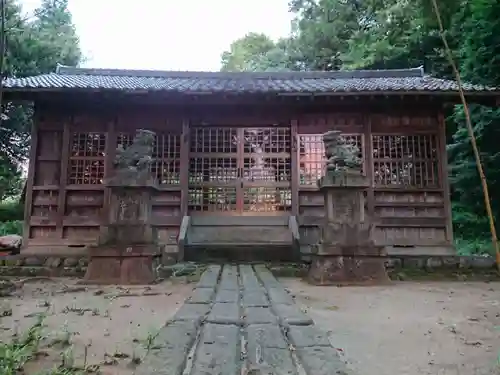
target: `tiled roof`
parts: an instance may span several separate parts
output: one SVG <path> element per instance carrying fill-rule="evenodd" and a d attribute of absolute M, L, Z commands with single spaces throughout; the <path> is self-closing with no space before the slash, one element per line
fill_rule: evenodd
<path fill-rule="evenodd" d="M 312 93 L 317 94 L 340 93 L 417 92 L 457 92 L 458 86 L 454 81 L 435 78 L 425 75 L 422 68 L 395 70 L 316 72 L 271 72 L 267 73 L 249 72 L 184 72 L 78 68 L 59 66 L 55 73 L 22 78 L 7 78 L 4 82 L 5 91 L 60 90 L 80 90 L 157 91 L 191 93 L 215 92 L 228 93 L 274 93 L 279 94 Z M 464 89 L 469 92 L 484 93 L 493 92 L 500 93 L 500 89 L 468 84 L 464 84 Z"/>

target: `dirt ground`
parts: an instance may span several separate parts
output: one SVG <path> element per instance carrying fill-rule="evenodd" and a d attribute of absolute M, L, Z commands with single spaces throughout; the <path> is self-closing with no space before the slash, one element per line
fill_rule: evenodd
<path fill-rule="evenodd" d="M 332 344 L 339 350 L 352 368 L 360 374 L 381 375 L 485 375 L 500 374 L 500 283 L 424 282 L 401 282 L 379 287 L 317 287 L 306 284 L 297 279 L 282 279 L 283 283 L 314 320 L 316 324 L 329 332 Z"/>
<path fill-rule="evenodd" d="M 358 374 L 383 375 L 484 375 L 499 374 L 497 364 L 500 352 L 500 283 L 424 282 L 402 282 L 380 287 L 314 287 L 295 279 L 281 279 L 284 284 L 318 325 L 329 332 L 334 345 Z M 134 371 L 133 361 L 144 355 L 153 335 L 174 313 L 195 286 L 180 281 L 163 283 L 148 287 L 84 287 L 69 279 L 44 280 L 25 283 L 17 297 L 2 298 L 1 305 L 9 304 L 13 315 L 0 318 L 0 341 L 9 341 L 15 333 L 22 334 L 35 322 L 37 313 L 46 313 L 44 346 L 41 356 L 27 367 L 27 375 L 31 375 L 61 364 L 61 353 L 72 358 L 75 366 L 98 365 L 103 375 L 131 375 Z"/>
<path fill-rule="evenodd" d="M 10 305 L 13 315 L 0 318 L 0 341 L 11 341 L 13 335 L 25 333 L 36 321 L 38 313 L 46 314 L 44 334 L 46 334 L 41 356 L 26 367 L 26 375 L 37 374 L 61 364 L 62 360 L 74 360 L 74 366 L 91 368 L 97 364 L 102 375 L 128 375 L 134 372 L 133 362 L 145 354 L 150 340 L 159 329 L 175 312 L 192 290 L 193 284 L 165 282 L 157 285 L 142 287 L 89 287 L 76 284 L 76 280 L 64 279 L 41 281 L 26 283 L 18 297 L 1 298 L 0 303 Z"/>

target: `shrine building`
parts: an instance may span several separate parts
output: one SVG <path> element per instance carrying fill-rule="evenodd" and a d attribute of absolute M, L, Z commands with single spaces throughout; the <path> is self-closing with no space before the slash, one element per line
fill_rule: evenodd
<path fill-rule="evenodd" d="M 156 133 L 152 172 L 160 186 L 153 197 L 152 218 L 165 251 L 178 259 L 197 259 L 211 251 L 214 257 L 235 258 L 257 257 L 266 260 L 293 260 L 307 255 L 318 240 L 318 225 L 326 210 L 317 182 L 324 172 L 325 160 L 322 134 L 330 130 L 340 130 L 348 142 L 358 147 L 363 171 L 371 183 L 365 192 L 366 212 L 376 224 L 374 237 L 377 244 L 385 246 L 389 254 L 448 254 L 454 250 L 447 165 L 444 115 L 446 107 L 459 103 L 458 85 L 453 81 L 430 77 L 420 69 L 322 72 L 175 72 L 77 68 L 60 66 L 55 73 L 30 77 L 5 79 L 5 100 L 33 102 L 34 111 L 29 168 L 26 188 L 23 252 L 50 254 L 79 254 L 97 241 L 100 226 L 109 208 L 109 193 L 103 181 L 112 174 L 117 146 L 129 145 L 137 129 L 148 129 Z M 498 106 L 499 90 L 465 83 L 464 88 L 468 101 Z"/>

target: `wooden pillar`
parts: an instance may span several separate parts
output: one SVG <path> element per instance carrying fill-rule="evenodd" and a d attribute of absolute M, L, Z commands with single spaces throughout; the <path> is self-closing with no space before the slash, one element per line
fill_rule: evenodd
<path fill-rule="evenodd" d="M 104 174 L 104 179 L 108 179 L 112 176 L 114 165 L 114 161 L 116 156 L 117 142 L 116 123 L 118 119 L 114 118 L 107 122 L 106 140 L 105 149 Z M 107 187 L 104 187 L 103 208 L 101 214 L 101 225 L 107 222 L 109 215 L 111 195 L 111 189 Z"/>
<path fill-rule="evenodd" d="M 67 188 L 66 188 L 68 177 L 68 168 L 71 134 L 71 127 L 74 119 L 70 116 L 64 120 L 61 148 L 60 175 L 57 205 L 56 228 L 56 237 L 63 239 L 64 234 L 64 220 L 66 208 L 66 204 Z"/>
<path fill-rule="evenodd" d="M 37 113 L 37 109 L 35 106 L 35 113 L 34 120 L 32 125 L 31 134 L 31 141 L 29 157 L 29 162 L 26 185 L 26 190 L 24 206 L 23 240 L 23 244 L 27 244 L 28 240 L 30 237 L 30 222 L 32 214 L 33 187 L 34 185 L 35 173 L 38 149 L 38 127 L 39 117 Z"/>
<path fill-rule="evenodd" d="M 373 169 L 374 168 L 373 161 L 373 151 L 372 132 L 371 115 L 364 116 L 364 142 L 363 146 L 364 148 L 363 152 L 364 156 L 364 165 L 363 167 L 369 182 L 369 186 L 367 190 L 367 211 L 369 218 L 373 218 L 375 213 L 375 203 Z"/>
<path fill-rule="evenodd" d="M 180 150 L 180 176 L 181 198 L 181 215 L 185 217 L 188 213 L 189 180 L 189 153 L 190 141 L 189 132 L 190 134 L 189 121 L 185 118 L 182 123 L 182 130 Z"/>
<path fill-rule="evenodd" d="M 300 172 L 299 159 L 300 143 L 298 131 L 298 122 L 295 118 L 291 122 L 291 163 L 291 193 L 292 215 L 297 216 L 299 215 L 299 192 Z"/>
<path fill-rule="evenodd" d="M 452 213 L 451 206 L 450 189 L 448 171 L 448 164 L 446 146 L 446 139 L 445 118 L 442 109 L 438 115 L 438 140 L 439 170 L 444 206 L 444 211 L 446 219 L 446 240 L 449 244 L 453 244 L 453 236 Z"/>

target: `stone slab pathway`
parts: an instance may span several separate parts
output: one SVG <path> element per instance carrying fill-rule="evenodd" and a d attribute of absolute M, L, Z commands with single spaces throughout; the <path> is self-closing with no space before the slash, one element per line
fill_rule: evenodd
<path fill-rule="evenodd" d="M 330 343 L 327 334 L 318 329 L 310 318 L 301 311 L 289 294 L 265 266 L 238 265 L 214 266 L 205 271 L 192 294 L 174 316 L 160 332 L 156 340 L 159 348 L 151 351 L 136 371 L 137 375 L 345 375 L 351 374 Z"/>

